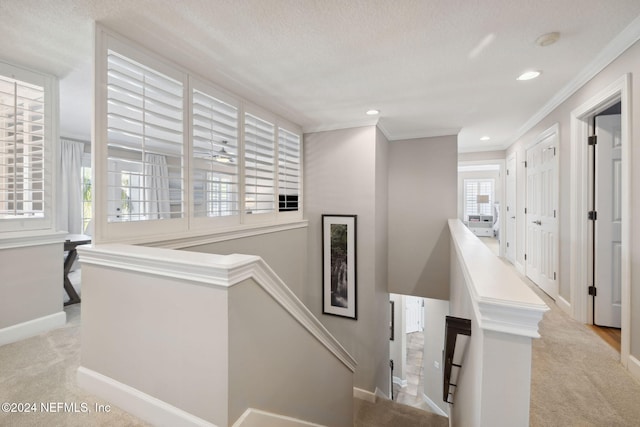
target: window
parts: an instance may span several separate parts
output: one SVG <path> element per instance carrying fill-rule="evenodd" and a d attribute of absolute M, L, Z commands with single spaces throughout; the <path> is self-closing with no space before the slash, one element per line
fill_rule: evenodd
<path fill-rule="evenodd" d="M 193 172 L 193 213 L 195 217 L 214 217 L 235 216 L 239 215 L 238 178 L 238 111 L 236 107 L 204 93 L 198 90 L 193 90 L 192 116 L 193 120 L 193 135 L 192 150 Z"/>
<path fill-rule="evenodd" d="M 494 179 L 464 179 L 464 193 L 465 219 L 468 219 L 469 215 L 492 215 L 493 210 L 494 190 Z"/>
<path fill-rule="evenodd" d="M 1 140 L 0 151 L 0 218 L 6 219 L 35 217 L 40 218 L 44 217 L 44 150 L 44 88 L 6 77 L 0 76 L 0 136 Z"/>
<path fill-rule="evenodd" d="M 281 128 L 278 129 L 278 181 L 279 211 L 298 211 L 298 200 L 300 189 L 300 136 Z"/>
<path fill-rule="evenodd" d="M 275 125 L 246 112 L 245 119 L 244 162 L 245 178 L 245 214 L 262 214 L 275 212 L 275 141 Z"/>
<path fill-rule="evenodd" d="M 98 243 L 120 241 L 137 242 L 157 242 L 208 234 L 244 232 L 249 228 L 262 233 L 271 222 L 280 227 L 302 219 L 302 134 L 298 126 L 247 102 L 159 56 L 137 47 L 98 25 L 96 44 L 101 51 L 96 56 L 96 131 L 97 139 L 93 188 L 93 217 L 96 222 L 94 241 Z"/>
<path fill-rule="evenodd" d="M 52 76 L 45 75 L 5 63 L 0 62 L 0 231 L 54 230 L 52 204 L 55 191 L 53 183 L 53 155 L 57 146 L 55 128 L 52 123 L 53 100 L 57 98 L 57 80 Z"/>
<path fill-rule="evenodd" d="M 107 220 L 111 222 L 179 218 L 183 218 L 183 86 L 181 82 L 115 52 L 109 49 L 107 59 L 107 120 L 108 142 L 108 211 Z"/>

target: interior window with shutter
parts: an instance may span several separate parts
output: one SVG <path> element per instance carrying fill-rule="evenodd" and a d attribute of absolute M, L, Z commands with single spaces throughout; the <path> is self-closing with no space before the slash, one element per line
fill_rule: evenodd
<path fill-rule="evenodd" d="M 469 219 L 469 215 L 492 215 L 492 210 L 494 195 L 494 179 L 464 179 L 464 186 L 465 219 Z"/>
<path fill-rule="evenodd" d="M 278 185 L 279 211 L 298 211 L 298 199 L 300 191 L 300 136 L 279 127 L 278 132 Z"/>
<path fill-rule="evenodd" d="M 45 174 L 49 175 L 51 171 L 45 171 L 45 88 L 11 78 L 0 76 L 0 219 L 44 218 L 44 210 Z"/>
<path fill-rule="evenodd" d="M 193 213 L 195 217 L 218 217 L 239 215 L 238 172 L 238 108 L 197 90 L 193 90 L 193 140 L 192 151 L 193 173 Z"/>
<path fill-rule="evenodd" d="M 107 60 L 108 71 L 107 76 L 108 183 L 107 196 L 108 213 L 107 218 L 108 222 L 182 218 L 184 214 L 183 131 L 183 83 L 109 49 Z"/>
<path fill-rule="evenodd" d="M 245 214 L 261 214 L 275 212 L 275 125 L 248 113 L 245 113 L 244 157 L 245 191 Z"/>

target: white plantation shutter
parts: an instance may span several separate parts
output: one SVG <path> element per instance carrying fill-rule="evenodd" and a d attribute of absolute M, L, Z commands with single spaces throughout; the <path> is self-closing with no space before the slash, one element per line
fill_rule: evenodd
<path fill-rule="evenodd" d="M 45 88 L 10 78 L 0 76 L 0 219 L 27 218 L 43 218 L 45 214 L 45 176 L 50 177 L 51 171 L 45 169 L 45 99 Z"/>
<path fill-rule="evenodd" d="M 184 214 L 183 193 L 184 186 L 183 161 L 183 87 L 182 83 L 109 49 L 107 59 L 108 72 L 107 77 L 108 176 L 108 221 L 134 221 L 156 219 L 182 218 Z M 157 167 L 158 163 L 162 163 L 162 167 Z"/>
<path fill-rule="evenodd" d="M 470 215 L 492 215 L 493 198 L 494 188 L 494 179 L 482 179 L 478 180 L 468 179 L 464 179 L 465 220 Z M 478 203 L 477 201 L 478 195 L 484 195 L 488 196 L 488 203 Z"/>
<path fill-rule="evenodd" d="M 245 113 L 244 157 L 245 175 L 245 212 L 249 214 L 261 214 L 275 212 L 275 125 L 248 113 Z"/>
<path fill-rule="evenodd" d="M 192 148 L 193 170 L 193 213 L 195 217 L 215 217 L 239 215 L 238 155 L 238 108 L 197 90 L 194 89 L 192 110 L 193 122 L 193 141 Z"/>
<path fill-rule="evenodd" d="M 300 136 L 279 127 L 278 134 L 278 181 L 279 211 L 298 211 L 298 200 L 300 192 Z"/>

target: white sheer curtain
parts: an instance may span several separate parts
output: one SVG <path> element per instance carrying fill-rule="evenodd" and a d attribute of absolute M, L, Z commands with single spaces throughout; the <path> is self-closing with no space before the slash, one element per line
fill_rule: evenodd
<path fill-rule="evenodd" d="M 149 153 L 145 153 L 144 170 L 144 186 L 145 190 L 146 214 L 148 219 L 166 219 L 170 218 L 169 188 L 169 175 L 168 168 L 165 156 Z"/>
<path fill-rule="evenodd" d="M 81 172 L 84 143 L 61 139 L 60 150 L 60 167 L 57 210 L 59 227 L 60 230 L 65 230 L 72 234 L 81 234 L 83 231 L 82 216 L 83 201 L 82 192 L 82 177 Z"/>

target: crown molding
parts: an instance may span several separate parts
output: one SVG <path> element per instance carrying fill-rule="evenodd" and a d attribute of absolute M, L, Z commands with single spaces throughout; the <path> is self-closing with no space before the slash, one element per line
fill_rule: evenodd
<path fill-rule="evenodd" d="M 333 124 L 323 124 L 315 126 L 305 127 L 304 126 L 302 130 L 304 134 L 322 132 L 330 131 L 341 130 L 360 127 L 370 126 L 374 126 L 378 125 L 379 119 L 377 116 L 376 118 L 372 118 L 348 122 Z"/>
<path fill-rule="evenodd" d="M 638 16 L 619 34 L 578 74 L 562 89 L 553 97 L 535 114 L 518 129 L 512 138 L 505 143 L 502 149 L 506 149 L 522 137 L 526 133 L 586 84 L 630 47 L 640 39 L 640 16 Z"/>

